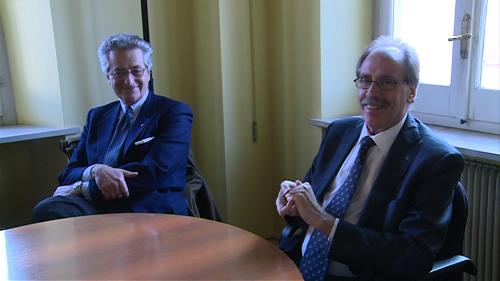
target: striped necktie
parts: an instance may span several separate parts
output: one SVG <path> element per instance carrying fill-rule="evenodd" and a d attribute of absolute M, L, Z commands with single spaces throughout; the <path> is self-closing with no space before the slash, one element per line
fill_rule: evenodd
<path fill-rule="evenodd" d="M 334 194 L 331 200 L 325 209 L 327 212 L 340 219 L 344 217 L 352 197 L 355 191 L 369 148 L 375 144 L 369 136 L 365 136 L 360 142 L 360 148 L 352 167 L 345 181 Z M 323 280 L 326 274 L 328 267 L 328 259 L 329 245 L 328 236 L 316 229 L 315 229 L 312 234 L 307 246 L 304 256 L 301 262 L 300 269 L 305 281 L 319 280 Z"/>
<path fill-rule="evenodd" d="M 113 135 L 110 143 L 105 154 L 103 164 L 114 167 L 116 167 L 122 151 L 122 147 L 125 139 L 127 135 L 128 131 L 131 126 L 134 116 L 133 110 L 131 106 L 127 106 L 124 115 L 123 113 L 118 122 Z"/>

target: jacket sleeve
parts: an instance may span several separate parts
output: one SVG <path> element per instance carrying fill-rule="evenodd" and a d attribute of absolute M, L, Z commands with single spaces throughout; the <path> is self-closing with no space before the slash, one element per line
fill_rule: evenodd
<path fill-rule="evenodd" d="M 71 156 L 69 160 L 68 164 L 65 168 L 60 174 L 58 178 L 59 185 L 68 185 L 73 183 L 82 179 L 82 175 L 85 169 L 90 165 L 87 158 L 86 145 L 87 136 L 88 136 L 89 125 L 92 113 L 92 110 L 90 110 L 87 116 L 87 120 L 82 133 L 79 140 L 77 147 Z"/>

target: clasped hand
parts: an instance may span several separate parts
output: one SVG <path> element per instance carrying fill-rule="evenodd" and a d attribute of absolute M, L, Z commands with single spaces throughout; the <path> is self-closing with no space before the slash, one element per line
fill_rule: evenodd
<path fill-rule="evenodd" d="M 303 183 L 298 180 L 294 182 L 286 180 L 281 183 L 279 193 L 276 202 L 277 210 L 280 216 L 284 217 L 285 216 L 300 217 L 308 224 L 318 228 L 323 226 L 327 221 L 329 226 L 336 219 L 328 213 L 321 207 L 317 201 L 311 186 L 307 181 Z"/>

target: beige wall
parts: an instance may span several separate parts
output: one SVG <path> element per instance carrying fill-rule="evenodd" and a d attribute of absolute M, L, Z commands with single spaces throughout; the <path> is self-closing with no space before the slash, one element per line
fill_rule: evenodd
<path fill-rule="evenodd" d="M 322 26 L 329 27 L 321 29 L 321 117 L 327 118 L 359 114 L 359 107 L 356 98 L 356 91 L 353 85 L 353 80 L 355 77 L 355 63 L 364 48 L 368 45 L 371 40 L 372 34 L 371 22 L 372 14 L 371 1 L 339 1 L 321 0 L 321 18 Z"/>
<path fill-rule="evenodd" d="M 330 117 L 348 112 L 357 112 L 352 83 L 353 66 L 363 44 L 370 39 L 371 21 L 365 1 L 337 1 L 328 14 L 339 17 L 350 24 L 323 28 L 321 18 L 325 16 L 323 0 L 256 0 L 252 1 L 212 0 L 149 0 L 151 42 L 155 49 L 153 74 L 157 93 L 184 101 L 191 105 L 195 114 L 192 147 L 227 222 L 253 231 L 265 237 L 277 235 L 282 222 L 275 212 L 274 201 L 280 181 L 286 178 L 302 178 L 317 151 L 321 135 L 320 130 L 309 125 L 308 120 L 313 117 Z M 92 1 L 75 1 L 51 0 L 49 9 L 53 26 L 54 47 L 57 55 L 55 68 L 59 77 L 60 119 L 63 125 L 76 124 L 82 125 L 89 107 L 114 99 L 98 68 L 95 49 L 104 36 L 114 32 L 125 31 L 141 34 L 138 1 Z M 257 142 L 252 141 L 253 112 L 258 125 Z M 329 36 L 337 40 L 327 50 L 322 41 Z M 332 77 L 322 74 L 329 63 L 336 65 L 328 70 Z M 329 62 L 321 62 L 328 53 L 338 54 L 329 58 Z"/>
<path fill-rule="evenodd" d="M 34 1 L 7 1 L 2 3 L 1 14 L 4 25 L 5 38 L 9 59 L 13 89 L 15 96 L 15 103 L 18 123 L 57 126 L 63 126 L 61 102 L 54 35 L 52 27 L 50 4 L 48 0 Z"/>
<path fill-rule="evenodd" d="M 125 32 L 142 35 L 142 30 L 140 8 L 140 1 L 134 0 L 90 0 L 82 1 L 50 0 L 50 6 L 52 13 L 52 23 L 55 36 L 55 47 L 57 51 L 57 68 L 60 80 L 60 94 L 62 106 L 64 125 L 84 125 L 87 110 L 93 107 L 114 101 L 116 98 L 100 68 L 97 57 L 97 48 L 104 38 L 114 33 Z"/>

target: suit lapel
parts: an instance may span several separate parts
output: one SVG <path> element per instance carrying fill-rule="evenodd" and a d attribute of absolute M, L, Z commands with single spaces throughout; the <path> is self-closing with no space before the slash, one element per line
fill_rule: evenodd
<path fill-rule="evenodd" d="M 129 131 L 125 140 L 123 150 L 123 154 L 124 156 L 134 141 L 148 124 L 154 112 L 154 96 L 153 92 L 150 92 L 146 100 L 142 106 L 140 112 Z"/>
<path fill-rule="evenodd" d="M 397 187 L 409 166 L 415 157 L 418 148 L 416 145 L 421 139 L 415 120 L 410 114 L 408 117 L 401 131 L 396 138 L 382 167 L 374 183 L 364 209 L 360 217 L 358 224 L 361 225 L 365 225 L 372 215 L 385 204 L 391 197 L 394 189 Z"/>
<path fill-rule="evenodd" d="M 98 129 L 98 139 L 99 137 L 98 146 L 98 159 L 97 163 L 102 163 L 105 154 L 108 146 L 110 142 L 116 126 L 121 108 L 118 101 L 115 106 L 111 107 L 108 111 L 103 114 L 101 120 L 97 120 L 98 124 L 97 123 Z"/>
<path fill-rule="evenodd" d="M 329 165 L 324 176 L 318 186 L 319 186 L 315 193 L 316 198 L 323 200 L 324 194 L 331 184 L 334 178 L 337 174 L 348 155 L 358 139 L 364 122 L 360 122 L 358 125 L 351 127 L 345 131 L 338 146 L 335 150 L 334 154 L 330 160 L 328 161 Z"/>

